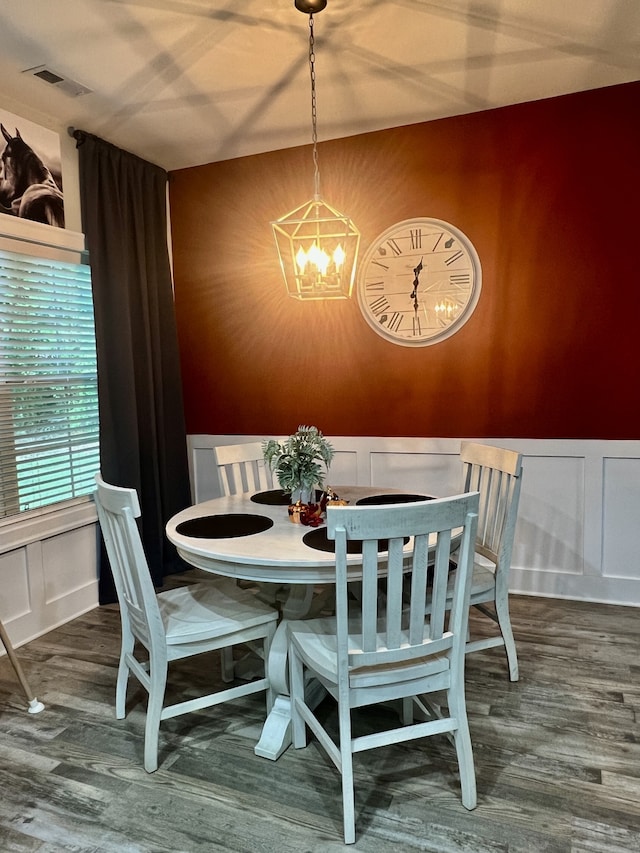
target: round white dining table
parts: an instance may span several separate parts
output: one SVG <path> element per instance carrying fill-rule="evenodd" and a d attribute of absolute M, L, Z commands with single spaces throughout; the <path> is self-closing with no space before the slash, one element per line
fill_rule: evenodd
<path fill-rule="evenodd" d="M 166 525 L 166 534 L 184 560 L 194 567 L 219 575 L 274 585 L 274 589 L 288 588 L 282 607 L 282 618 L 272 645 L 268 663 L 269 677 L 277 697 L 268 715 L 255 751 L 257 755 L 276 760 L 291 743 L 291 719 L 287 671 L 287 621 L 308 615 L 315 587 L 335 582 L 335 555 L 332 547 L 327 551 L 326 524 L 316 528 L 289 521 L 288 505 L 259 502 L 277 492 L 242 494 L 217 498 L 194 505 L 173 516 Z M 351 504 L 367 499 L 390 503 L 428 499 L 428 495 L 409 495 L 398 489 L 345 486 L 339 488 L 339 496 Z M 362 577 L 361 555 L 352 553 L 348 558 L 350 580 L 357 581 Z M 307 544 L 319 539 L 319 546 Z M 258 532 L 246 532 L 263 527 Z"/>

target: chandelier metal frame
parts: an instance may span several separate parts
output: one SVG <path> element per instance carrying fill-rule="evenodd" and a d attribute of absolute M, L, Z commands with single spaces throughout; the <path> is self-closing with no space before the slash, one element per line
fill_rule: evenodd
<path fill-rule="evenodd" d="M 327 0 L 295 0 L 295 7 L 309 16 L 309 66 L 311 86 L 312 152 L 314 167 L 314 197 L 272 223 L 273 230 L 283 274 L 289 295 L 300 300 L 345 299 L 352 296 L 360 234 L 350 217 L 341 213 L 321 198 L 320 191 L 320 175 L 317 145 L 317 111 L 315 61 L 314 13 L 326 8 Z"/>

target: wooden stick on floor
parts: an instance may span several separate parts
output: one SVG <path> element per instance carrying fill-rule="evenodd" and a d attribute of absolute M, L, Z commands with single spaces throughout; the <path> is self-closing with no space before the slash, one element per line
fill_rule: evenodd
<path fill-rule="evenodd" d="M 5 647 L 7 654 L 29 703 L 28 713 L 38 713 L 44 709 L 44 705 L 35 697 L 31 690 L 15 652 L 1 620 L 0 621 L 0 638 Z"/>

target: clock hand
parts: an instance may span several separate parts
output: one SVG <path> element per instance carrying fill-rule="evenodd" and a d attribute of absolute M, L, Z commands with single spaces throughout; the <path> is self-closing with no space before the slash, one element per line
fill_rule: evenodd
<path fill-rule="evenodd" d="M 416 300 L 414 303 L 414 307 L 417 307 L 417 289 L 419 285 L 419 275 L 423 268 L 422 258 L 417 266 L 414 270 L 414 274 L 413 289 L 410 295 L 410 298 Z"/>

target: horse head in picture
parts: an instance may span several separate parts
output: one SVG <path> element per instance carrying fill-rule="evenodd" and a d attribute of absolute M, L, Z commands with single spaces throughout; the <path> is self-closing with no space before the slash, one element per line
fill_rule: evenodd
<path fill-rule="evenodd" d="M 13 138 L 1 123 L 0 128 L 6 144 L 1 156 L 0 171 L 0 205 L 16 216 L 64 228 L 64 213 L 63 196 L 50 171 L 33 149 L 23 140 L 17 127 L 16 134 Z"/>

